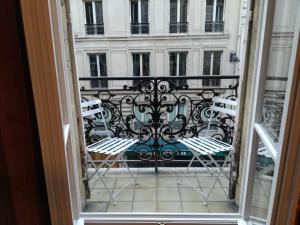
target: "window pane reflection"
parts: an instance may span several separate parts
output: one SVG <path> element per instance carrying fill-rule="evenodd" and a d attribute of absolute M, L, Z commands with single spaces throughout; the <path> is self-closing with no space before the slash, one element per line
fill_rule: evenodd
<path fill-rule="evenodd" d="M 255 174 L 252 199 L 251 216 L 259 218 L 264 220 L 267 218 L 268 208 L 270 197 L 271 190 L 272 186 L 273 175 L 275 162 L 273 160 L 269 151 L 266 147 L 260 139 L 257 149 L 257 156 L 256 163 Z"/>
<path fill-rule="evenodd" d="M 289 67 L 291 57 L 292 47 L 294 36 L 294 30 L 298 5 L 300 1 L 292 0 L 276 1 L 276 5 L 271 43 L 267 75 L 266 88 L 264 98 L 264 109 L 262 119 L 263 125 L 274 142 L 277 143 L 279 138 L 281 122 L 287 83 Z"/>

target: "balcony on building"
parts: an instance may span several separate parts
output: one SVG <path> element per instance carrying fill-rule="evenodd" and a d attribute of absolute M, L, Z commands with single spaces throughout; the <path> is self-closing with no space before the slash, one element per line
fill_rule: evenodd
<path fill-rule="evenodd" d="M 210 22 L 205 22 L 205 32 L 224 32 L 224 21 L 208 21 Z"/>
<path fill-rule="evenodd" d="M 104 33 L 104 24 L 85 24 L 85 30 L 87 35 L 103 35 Z"/>
<path fill-rule="evenodd" d="M 234 213 L 238 211 L 238 207 L 230 194 L 229 188 L 231 184 L 224 176 L 220 177 L 209 198 L 207 206 L 203 206 L 203 200 L 200 194 L 187 183 L 178 184 L 178 180 L 184 173 L 190 161 L 192 155 L 189 149 L 178 142 L 177 138 L 184 136 L 204 135 L 204 131 L 207 126 L 212 97 L 219 96 L 230 99 L 237 99 L 237 93 L 239 76 L 188 76 L 142 77 L 79 77 L 82 101 L 101 98 L 104 109 L 104 116 L 112 136 L 133 138 L 140 140 L 126 152 L 126 160 L 130 169 L 138 181 L 138 185 L 130 184 L 118 194 L 116 204 L 109 198 L 100 179 L 95 176 L 89 181 L 90 192 L 85 211 L 92 212 L 194 212 Z M 198 162 L 193 162 L 190 170 L 185 176 L 191 184 L 205 192 L 213 185 L 214 177 Z M 234 136 L 235 117 L 218 118 L 217 115 L 211 126 L 210 135 L 231 144 Z M 109 187 L 114 193 L 119 191 L 122 186 L 131 180 L 124 166 L 117 162 L 105 176 Z M 100 121 L 95 121 L 95 127 L 85 132 L 86 143 L 92 143 L 103 138 L 104 126 Z M 99 165 L 104 162 L 104 156 L 93 154 L 93 158 Z M 90 87 L 96 82 L 100 83 L 106 81 L 106 86 Z M 215 158 L 221 164 L 224 160 L 224 155 L 219 155 Z M 230 176 L 230 166 L 226 166 L 224 172 Z M 207 86 L 201 87 L 204 80 Z M 87 170 L 93 175 L 93 169 Z M 202 160 L 209 160 L 205 156 Z M 210 86 L 216 84 L 220 86 Z"/>
<path fill-rule="evenodd" d="M 186 22 L 171 22 L 169 25 L 169 29 L 170 33 L 187 33 L 188 31 L 188 24 L 190 23 Z"/>
<path fill-rule="evenodd" d="M 149 34 L 149 23 L 131 23 L 131 34 Z"/>

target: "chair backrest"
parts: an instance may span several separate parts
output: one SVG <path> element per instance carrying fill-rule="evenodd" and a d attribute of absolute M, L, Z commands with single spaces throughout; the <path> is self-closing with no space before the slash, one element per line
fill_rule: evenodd
<path fill-rule="evenodd" d="M 236 109 L 237 107 L 237 101 L 222 98 L 218 97 L 213 97 L 212 100 L 213 103 L 210 108 L 211 110 L 210 116 L 208 122 L 208 127 L 206 131 L 205 136 L 207 136 L 209 132 L 214 112 L 220 112 L 225 114 L 229 114 L 231 116 L 235 117 L 237 113 Z M 221 107 L 216 105 L 216 104 L 221 103 L 225 105 L 225 107 Z M 226 106 L 229 106 L 229 108 L 226 108 Z M 235 109 L 232 109 L 233 108 Z"/>
<path fill-rule="evenodd" d="M 91 100 L 85 101 L 81 103 L 82 112 L 82 116 L 85 117 L 95 117 L 96 114 L 100 113 L 102 122 L 103 122 L 105 129 L 106 132 L 108 137 L 112 137 L 111 136 L 109 131 L 104 117 L 102 103 L 100 99 L 95 99 Z M 89 107 L 85 110 L 83 109 L 87 107 Z"/>

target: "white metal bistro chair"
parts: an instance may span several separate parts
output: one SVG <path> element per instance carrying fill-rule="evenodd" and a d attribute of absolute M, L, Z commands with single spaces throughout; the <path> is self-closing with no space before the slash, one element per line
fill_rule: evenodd
<path fill-rule="evenodd" d="M 115 196 L 121 192 L 124 188 L 130 184 L 130 181 L 126 184 L 114 194 L 110 190 L 107 185 L 104 178 L 106 174 L 112 167 L 118 161 L 122 162 L 125 166 L 131 177 L 134 183 L 137 184 L 136 180 L 132 174 L 124 158 L 124 154 L 129 147 L 138 142 L 138 140 L 128 139 L 127 138 L 111 137 L 111 133 L 108 129 L 104 116 L 101 99 L 96 99 L 94 100 L 89 100 L 81 103 L 82 110 L 82 114 L 83 118 L 92 119 L 96 119 L 96 114 L 100 114 L 101 118 L 99 118 L 101 122 L 104 126 L 107 137 L 101 140 L 86 146 L 86 151 L 88 159 L 95 171 L 90 177 L 90 178 L 96 174 L 98 175 L 100 179 L 112 200 L 115 202 Z M 94 161 L 91 156 L 91 153 L 97 153 L 106 155 L 106 157 L 102 163 L 97 167 Z M 100 170 L 104 168 L 104 171 Z"/>
<path fill-rule="evenodd" d="M 222 174 L 229 180 L 228 175 L 224 171 L 225 166 L 231 161 L 231 157 L 233 153 L 233 146 L 220 140 L 210 137 L 209 135 L 211 124 L 213 118 L 214 112 L 221 113 L 235 117 L 236 113 L 237 101 L 217 97 L 212 98 L 213 103 L 211 107 L 210 116 L 208 122 L 208 126 L 204 137 L 196 137 L 179 139 L 178 141 L 188 147 L 193 155 L 193 156 L 189 163 L 184 175 L 178 182 L 180 184 L 184 181 L 190 185 L 202 195 L 204 200 L 204 205 L 207 205 L 207 200 L 212 191 L 216 184 Z M 184 178 L 195 160 L 197 160 L 206 168 L 209 173 L 214 174 L 209 166 L 209 164 L 217 168 L 217 175 L 210 189 L 206 195 L 202 190 L 201 190 Z M 221 152 L 228 153 L 222 165 L 221 165 L 212 157 Z M 206 156 L 209 160 L 209 163 L 206 163 L 202 156 Z M 215 104 L 223 104 L 231 107 L 221 107 Z M 221 182 L 219 181 L 221 185 L 222 186 Z"/>

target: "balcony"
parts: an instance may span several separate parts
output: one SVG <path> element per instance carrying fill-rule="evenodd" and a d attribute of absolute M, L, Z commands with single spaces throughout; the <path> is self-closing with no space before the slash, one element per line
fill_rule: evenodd
<path fill-rule="evenodd" d="M 207 21 L 209 22 L 205 22 L 205 32 L 224 32 L 224 21 Z"/>
<path fill-rule="evenodd" d="M 85 24 L 85 28 L 87 36 L 88 35 L 99 35 L 104 34 L 104 24 Z"/>
<path fill-rule="evenodd" d="M 171 33 L 187 33 L 188 31 L 188 24 L 190 23 L 186 22 L 170 22 L 169 27 L 170 34 Z"/>
<path fill-rule="evenodd" d="M 131 23 L 131 34 L 149 34 L 149 23 Z"/>
<path fill-rule="evenodd" d="M 185 175 L 190 184 L 184 182 L 181 184 L 177 182 L 183 174 L 189 163 L 192 155 L 189 149 L 177 141 L 181 137 L 203 136 L 207 127 L 212 97 L 221 95 L 225 98 L 236 100 L 239 76 L 219 76 L 153 77 L 79 77 L 82 101 L 89 99 L 100 98 L 103 104 L 105 120 L 112 135 L 118 137 L 126 137 L 140 140 L 126 152 L 126 160 L 131 170 L 138 181 L 138 185 L 130 184 L 120 191 L 120 187 L 129 181 L 129 176 L 121 165 L 121 161 L 117 161 L 113 168 L 106 175 L 106 180 L 113 193 L 120 192 L 116 198 L 118 202 L 114 204 L 105 190 L 101 182 L 95 175 L 89 180 L 90 197 L 87 201 L 86 212 L 93 212 L 207 212 L 237 212 L 238 208 L 233 199 L 229 199 L 229 190 L 230 184 L 224 175 L 220 177 L 217 184 L 213 189 L 206 206 L 204 206 L 202 196 L 189 184 L 206 192 L 211 187 L 214 177 L 198 162 L 193 163 L 190 172 Z M 228 116 L 221 118 L 216 114 L 209 133 L 213 137 L 229 143 L 233 142 L 235 118 Z M 93 126 L 85 122 L 85 138 L 88 145 L 103 138 L 104 127 L 103 123 L 96 120 Z M 209 80 L 219 78 L 222 87 L 209 87 L 197 88 L 205 80 Z M 108 81 L 108 88 L 104 88 L 95 90 L 88 87 L 89 83 L 94 80 L 103 81 Z M 94 154 L 93 159 L 99 164 L 104 162 L 103 156 Z M 225 156 L 221 154 L 214 157 L 220 164 L 224 161 Z M 229 164 L 225 169 L 226 175 L 230 175 L 230 168 Z M 94 170 L 89 169 L 89 175 L 94 174 Z M 210 160 L 203 156 L 203 160 Z M 216 170 L 215 166 L 210 169 Z"/>

